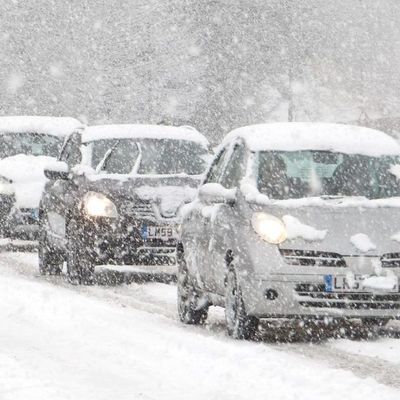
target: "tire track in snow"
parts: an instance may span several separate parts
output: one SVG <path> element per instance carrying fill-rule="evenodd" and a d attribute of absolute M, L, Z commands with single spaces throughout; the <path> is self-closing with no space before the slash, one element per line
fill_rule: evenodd
<path fill-rule="evenodd" d="M 373 378 L 378 382 L 396 388 L 400 388 L 400 373 L 399 366 L 393 363 L 375 357 L 371 357 L 363 355 L 356 355 L 330 347 L 329 344 L 322 343 L 317 345 L 287 345 L 282 351 L 287 350 L 325 363 L 334 368 L 346 370 L 353 372 L 357 376 L 363 378 Z"/>

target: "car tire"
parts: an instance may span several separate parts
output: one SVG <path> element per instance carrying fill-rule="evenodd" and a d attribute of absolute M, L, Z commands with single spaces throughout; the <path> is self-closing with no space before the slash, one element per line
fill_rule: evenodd
<path fill-rule="evenodd" d="M 48 226 L 46 217 L 44 217 L 44 223 L 41 224 L 39 235 L 38 251 L 39 265 L 39 271 L 41 275 L 59 275 L 62 273 L 63 263 L 63 258 L 61 254 L 57 251 L 52 248 L 48 241 L 47 234 Z"/>
<path fill-rule="evenodd" d="M 196 325 L 202 324 L 207 320 L 209 306 L 208 302 L 204 302 L 195 282 L 195 279 L 191 277 L 187 268 L 183 250 L 178 249 L 177 260 L 178 258 L 177 288 L 177 294 L 178 302 L 177 300 L 179 318 L 181 322 L 185 324 Z"/>
<path fill-rule="evenodd" d="M 95 264 L 90 256 L 82 239 L 84 237 L 84 233 L 80 230 L 76 220 L 70 220 L 67 226 L 67 247 L 66 251 L 67 267 L 67 275 L 70 283 L 76 285 L 93 285 L 95 282 Z"/>
<path fill-rule="evenodd" d="M 225 304 L 225 313 L 226 327 L 228 335 L 235 339 L 249 340 L 254 339 L 258 330 L 259 321 L 256 317 L 247 315 L 240 287 L 237 278 L 234 268 L 230 268 L 227 274 L 226 279 Z"/>

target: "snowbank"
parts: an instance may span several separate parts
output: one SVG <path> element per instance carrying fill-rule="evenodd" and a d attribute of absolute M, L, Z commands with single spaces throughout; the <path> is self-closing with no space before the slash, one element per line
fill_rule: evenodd
<path fill-rule="evenodd" d="M 372 156 L 389 155 L 396 155 L 400 154 L 400 144 L 388 135 L 379 131 L 362 127 L 348 125 L 321 123 L 273 123 L 249 126 L 237 129 L 228 134 L 223 140 L 223 144 L 229 143 L 236 138 L 240 138 L 244 140 L 252 151 L 269 151 L 273 150 L 280 151 L 312 150 L 331 151 L 349 154 L 360 154 Z"/>
<path fill-rule="evenodd" d="M 135 309 L 122 298 L 115 302 L 103 298 L 106 288 L 65 288 L 36 278 L 32 281 L 20 276 L 6 275 L 4 265 L 1 265 L 0 294 L 0 383 L 0 395 L 3 400 L 28 399 L 32 400 L 97 399 L 145 399 L 202 400 L 206 399 L 241 400 L 277 399 L 284 400 L 336 399 L 363 400 L 371 398 L 398 400 L 399 391 L 378 383 L 372 379 L 361 379 L 351 372 L 329 367 L 323 362 L 263 343 L 250 343 L 235 341 L 209 329 L 184 326 L 173 319 Z M 94 290 L 98 298 L 89 296 Z"/>
<path fill-rule="evenodd" d="M 0 133 L 38 133 L 57 136 L 64 137 L 72 133 L 75 129 L 82 128 L 83 124 L 79 121 L 73 118 L 67 117 L 25 116 L 10 116 L 6 117 L 0 117 Z"/>

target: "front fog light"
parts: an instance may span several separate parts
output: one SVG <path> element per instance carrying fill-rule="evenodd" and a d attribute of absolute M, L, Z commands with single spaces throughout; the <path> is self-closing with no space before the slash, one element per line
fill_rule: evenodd
<path fill-rule="evenodd" d="M 269 243 L 274 244 L 279 244 L 283 242 L 287 239 L 287 232 L 284 223 L 278 218 L 272 215 L 267 214 L 265 213 L 259 212 L 253 214 L 251 222 L 254 230 L 261 238 Z"/>
<path fill-rule="evenodd" d="M 96 217 L 100 217 L 117 218 L 118 214 L 115 204 L 103 194 L 94 192 L 89 192 L 84 196 L 83 203 L 85 212 L 90 216 Z"/>

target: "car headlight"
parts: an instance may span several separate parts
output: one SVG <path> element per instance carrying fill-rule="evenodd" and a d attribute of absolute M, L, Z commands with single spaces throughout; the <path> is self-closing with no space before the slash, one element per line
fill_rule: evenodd
<path fill-rule="evenodd" d="M 271 244 L 279 244 L 283 242 L 287 239 L 287 233 L 286 228 L 283 222 L 278 218 L 272 215 L 261 212 L 258 212 L 253 214 L 251 222 L 254 230 L 261 238 Z"/>
<path fill-rule="evenodd" d="M 0 176 L 0 194 L 9 195 L 11 195 L 15 193 L 15 190 L 11 180 L 8 179 L 2 176 Z"/>
<path fill-rule="evenodd" d="M 115 204 L 108 198 L 104 195 L 100 193 L 94 192 L 89 192 L 84 196 L 83 203 L 84 209 L 86 213 L 90 216 L 97 217 L 103 217 L 114 218 L 118 217 L 118 213 Z"/>

